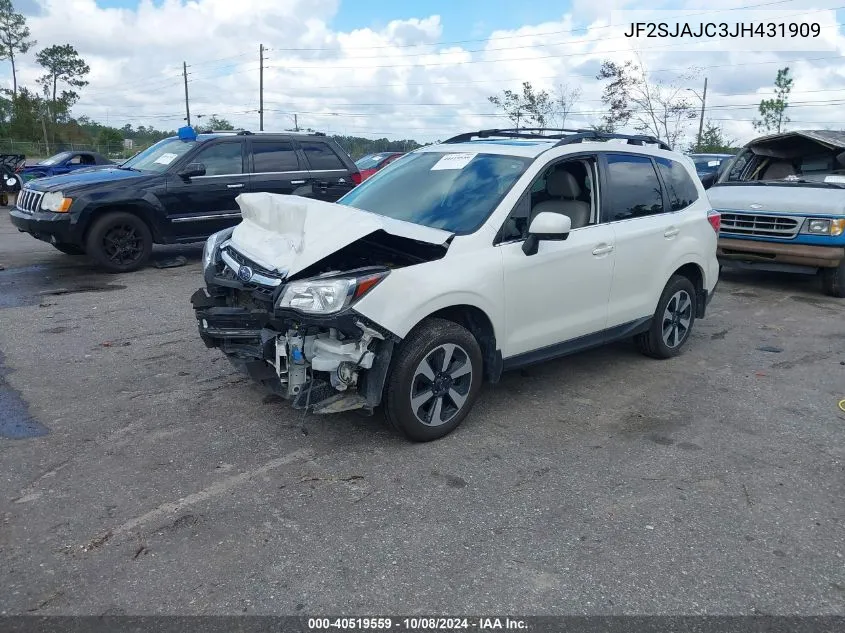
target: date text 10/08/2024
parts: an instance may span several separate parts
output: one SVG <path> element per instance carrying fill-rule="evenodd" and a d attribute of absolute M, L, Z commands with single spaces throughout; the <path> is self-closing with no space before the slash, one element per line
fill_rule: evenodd
<path fill-rule="evenodd" d="M 307 623 L 308 629 L 315 631 L 354 630 L 387 631 L 391 630 L 412 631 L 478 630 L 527 630 L 528 626 L 525 620 L 507 617 L 483 617 L 473 618 L 459 617 L 455 618 L 443 617 L 419 617 L 401 618 L 379 617 L 356 617 L 352 618 L 309 618 Z"/>

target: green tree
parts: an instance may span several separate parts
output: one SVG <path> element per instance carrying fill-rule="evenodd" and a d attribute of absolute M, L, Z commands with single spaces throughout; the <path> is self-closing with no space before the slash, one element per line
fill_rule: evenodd
<path fill-rule="evenodd" d="M 37 43 L 35 40 L 29 40 L 30 30 L 26 24 L 26 19 L 22 14 L 15 12 L 14 7 L 11 0 L 0 0 L 0 59 L 8 59 L 11 63 L 13 84 L 12 99 L 16 100 L 18 91 L 16 77 L 16 69 L 15 54 L 25 54 L 31 47 Z"/>
<path fill-rule="evenodd" d="M 211 115 L 208 122 L 208 128 L 212 130 L 218 130 L 222 131 L 235 129 L 232 123 L 226 119 L 215 115 Z"/>
<path fill-rule="evenodd" d="M 790 67 L 785 67 L 778 70 L 775 82 L 775 98 L 761 100 L 759 107 L 760 118 L 753 122 L 754 128 L 758 131 L 766 133 L 780 133 L 790 120 L 785 114 L 789 104 L 788 100 L 793 84 L 793 79 L 790 74 Z"/>
<path fill-rule="evenodd" d="M 122 151 L 123 143 L 123 137 L 119 130 L 113 128 L 105 127 L 100 130 L 97 138 L 97 142 L 100 148 L 103 153 L 116 152 Z"/>
<path fill-rule="evenodd" d="M 722 128 L 710 121 L 705 124 L 700 143 L 692 144 L 688 150 L 692 153 L 713 153 L 717 154 L 726 153 L 735 153 L 737 150 L 737 141 L 733 139 L 729 139 L 724 136 Z"/>
<path fill-rule="evenodd" d="M 90 67 L 79 55 L 75 48 L 69 44 L 55 45 L 46 48 L 37 53 L 36 60 L 47 72 L 36 81 L 44 88 L 45 96 L 49 97 L 54 109 L 59 105 L 63 106 L 66 111 L 78 100 L 78 94 L 72 90 L 62 92 L 57 100 L 57 88 L 60 81 L 74 88 L 81 88 L 89 84 L 84 78 L 90 71 Z"/>
<path fill-rule="evenodd" d="M 522 94 L 516 93 L 510 90 L 504 90 L 501 95 L 488 96 L 489 101 L 502 110 L 518 129 L 521 122 L 529 124 L 533 123 L 540 127 L 544 127 L 550 115 L 555 111 L 555 107 L 550 96 L 545 90 L 535 91 L 530 82 L 524 82 Z"/>

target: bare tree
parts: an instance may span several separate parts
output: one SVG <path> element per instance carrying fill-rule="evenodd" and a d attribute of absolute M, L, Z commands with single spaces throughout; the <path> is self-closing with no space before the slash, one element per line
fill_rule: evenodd
<path fill-rule="evenodd" d="M 596 78 L 608 81 L 601 99 L 608 108 L 608 112 L 602 119 L 602 127 L 614 131 L 619 127 L 631 123 L 636 130 L 653 135 L 663 140 L 671 147 L 677 145 L 690 121 L 696 117 L 695 107 L 686 95 L 686 88 L 677 82 L 652 81 L 642 67 L 629 60 L 622 64 L 605 60 Z M 689 72 L 679 79 L 684 80 L 693 78 Z"/>
<path fill-rule="evenodd" d="M 566 83 L 558 85 L 552 93 L 550 100 L 550 110 L 548 118 L 556 127 L 565 128 L 566 120 L 582 94 L 582 90 L 577 87 L 571 87 Z"/>

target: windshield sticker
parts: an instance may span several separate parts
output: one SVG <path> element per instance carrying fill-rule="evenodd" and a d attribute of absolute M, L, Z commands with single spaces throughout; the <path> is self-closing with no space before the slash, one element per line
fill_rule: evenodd
<path fill-rule="evenodd" d="M 177 158 L 177 154 L 173 153 L 164 153 L 153 162 L 156 164 L 168 165 L 172 162 Z"/>
<path fill-rule="evenodd" d="M 708 161 L 707 166 L 710 167 L 715 167 L 720 165 L 720 161 L 718 160 L 710 160 L 712 161 Z"/>
<path fill-rule="evenodd" d="M 454 153 L 450 154 L 446 154 L 436 163 L 431 167 L 431 171 L 440 170 L 455 170 L 462 169 L 476 157 L 477 153 Z"/>
<path fill-rule="evenodd" d="M 824 180 L 824 182 L 837 183 L 845 183 L 845 176 L 839 175 L 827 175 Z"/>

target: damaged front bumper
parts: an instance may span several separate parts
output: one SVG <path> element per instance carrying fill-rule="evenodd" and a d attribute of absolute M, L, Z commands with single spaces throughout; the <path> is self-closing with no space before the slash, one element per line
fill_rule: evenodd
<path fill-rule="evenodd" d="M 218 275 L 212 270 L 206 273 L 207 289 L 198 289 L 191 298 L 201 338 L 207 346 L 221 349 L 232 363 L 262 385 L 291 402 L 294 408 L 320 413 L 331 413 L 352 410 L 371 411 L 380 404 L 385 380 L 396 339 L 392 334 L 351 310 L 328 316 L 308 316 L 276 307 L 282 285 L 272 288 L 262 285 L 241 283 L 231 275 Z"/>

